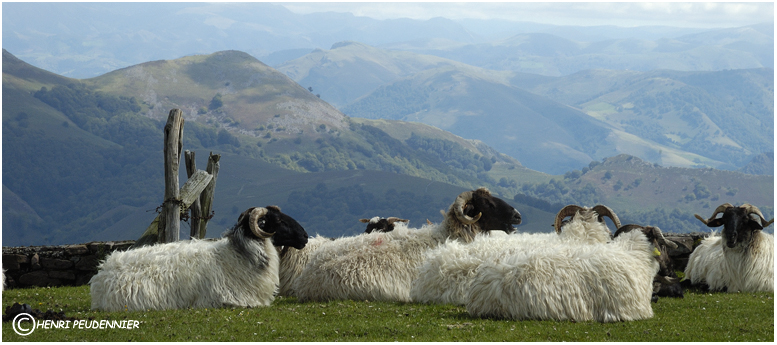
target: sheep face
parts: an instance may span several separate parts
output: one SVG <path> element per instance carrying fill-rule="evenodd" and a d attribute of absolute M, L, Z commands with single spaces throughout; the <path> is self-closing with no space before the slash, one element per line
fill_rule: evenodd
<path fill-rule="evenodd" d="M 389 232 L 394 230 L 395 224 L 397 222 L 403 222 L 407 223 L 409 220 L 405 219 L 401 219 L 396 217 L 382 218 L 378 217 L 374 217 L 371 219 L 360 219 L 360 222 L 368 224 L 364 233 L 372 233 L 373 231 L 380 232 Z"/>
<path fill-rule="evenodd" d="M 506 202 L 494 196 L 485 188 L 481 188 L 472 192 L 472 196 L 463 207 L 463 214 L 473 219 L 479 217 L 477 223 L 482 230 L 501 230 L 510 233 L 515 232 L 516 228 L 512 225 L 519 225 L 522 221 L 521 214 L 514 208 Z"/>
<path fill-rule="evenodd" d="M 235 228 L 249 229 L 253 230 L 245 232 L 246 236 L 253 238 L 270 237 L 274 246 L 289 246 L 298 249 L 303 249 L 308 240 L 308 236 L 303 227 L 293 218 L 281 212 L 280 208 L 276 206 L 268 206 L 265 208 L 252 208 L 244 212 L 240 217 Z M 251 218 L 250 214 L 257 214 L 257 216 Z M 258 213 L 254 210 L 262 210 Z"/>
<path fill-rule="evenodd" d="M 752 241 L 754 234 L 758 231 L 762 230 L 764 225 L 770 225 L 772 221 L 766 222 L 761 213 L 756 207 L 748 204 L 743 204 L 739 208 L 727 203 L 718 207 L 710 218 L 706 220 L 697 215 L 695 216 L 709 227 L 724 227 L 721 234 L 725 241 L 725 245 L 729 248 L 734 248 L 738 246 L 746 246 Z M 714 218 L 720 213 L 724 214 L 719 218 Z"/>

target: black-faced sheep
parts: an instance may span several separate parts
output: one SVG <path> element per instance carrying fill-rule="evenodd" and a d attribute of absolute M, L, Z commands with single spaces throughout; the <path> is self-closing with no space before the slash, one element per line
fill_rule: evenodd
<path fill-rule="evenodd" d="M 685 270 L 686 279 L 690 279 L 692 284 L 705 283 L 712 290 L 725 290 L 729 292 L 737 292 L 774 291 L 774 263 L 773 259 L 774 243 L 773 235 L 765 233 L 761 230 L 773 223 L 774 219 L 766 221 L 758 208 L 747 203 L 736 208 L 728 202 L 716 208 L 711 217 L 706 219 L 698 215 L 694 216 L 710 228 L 724 226 L 721 235 L 714 234 L 704 239 L 701 243 L 691 254 Z M 715 217 L 722 213 L 721 218 Z"/>
<path fill-rule="evenodd" d="M 476 272 L 466 296 L 466 307 L 469 314 L 478 317 L 490 317 L 520 320 L 563 320 L 611 322 L 645 319 L 653 316 L 651 301 L 654 277 L 658 271 L 658 263 L 653 256 L 654 248 L 642 231 L 633 231 L 622 234 L 608 243 L 575 244 L 569 241 L 559 241 L 544 246 L 526 245 L 503 256 L 498 260 L 484 262 Z"/>
<path fill-rule="evenodd" d="M 612 237 L 616 238 L 622 234 L 637 229 L 644 232 L 656 250 L 654 253 L 655 257 L 659 263 L 659 271 L 654 279 L 653 286 L 653 302 L 657 301 L 659 297 L 674 297 L 683 298 L 683 290 L 680 284 L 680 279 L 675 272 L 674 265 L 669 255 L 669 248 L 673 249 L 677 248 L 677 244 L 664 238 L 661 231 L 658 227 L 645 227 L 633 224 L 621 226 Z"/>
<path fill-rule="evenodd" d="M 418 275 L 418 267 L 423 261 L 425 252 L 436 247 L 449 239 L 467 243 L 472 241 L 476 235 L 487 230 L 513 231 L 513 225 L 521 222 L 520 213 L 504 201 L 491 195 L 487 189 L 483 188 L 477 190 L 461 193 L 451 206 L 441 224 L 427 225 L 419 229 L 398 228 L 391 232 L 364 234 L 356 237 L 339 239 L 332 244 L 323 247 L 316 251 L 308 264 L 294 283 L 294 288 L 300 301 L 320 301 L 340 299 L 397 301 L 409 302 L 411 283 Z"/>
<path fill-rule="evenodd" d="M 394 217 L 384 218 L 378 217 L 374 217 L 370 219 L 360 219 L 360 222 L 368 224 L 364 233 L 372 233 L 373 231 L 382 232 L 389 232 L 394 230 L 395 224 L 397 222 L 402 222 L 406 223 L 410 220 Z"/>
<path fill-rule="evenodd" d="M 273 300 L 278 284 L 278 254 L 274 246 L 290 246 L 301 249 L 307 242 L 307 233 L 294 219 L 282 213 L 278 207 L 270 206 L 249 209 L 242 213 L 234 226 L 225 232 L 224 238 L 216 241 L 200 240 L 182 241 L 139 248 L 123 252 L 114 252 L 99 265 L 98 272 L 90 281 L 92 308 L 106 311 L 199 308 L 213 308 L 225 306 L 255 307 L 269 305 Z"/>
<path fill-rule="evenodd" d="M 411 297 L 414 302 L 465 305 L 465 296 L 479 266 L 486 261 L 499 261 L 501 257 L 528 246 L 545 246 L 568 241 L 577 245 L 596 243 L 605 243 L 610 241 L 610 233 L 602 217 L 610 217 L 616 225 L 620 224 L 617 215 L 608 207 L 601 205 L 592 208 L 568 205 L 557 213 L 554 223 L 555 233 L 520 233 L 508 235 L 498 232 L 491 234 L 479 234 L 471 244 L 464 244 L 454 241 L 449 241 L 435 249 L 428 251 L 425 259 L 420 267 L 418 277 L 412 282 Z M 565 220 L 568 216 L 572 219 Z"/>

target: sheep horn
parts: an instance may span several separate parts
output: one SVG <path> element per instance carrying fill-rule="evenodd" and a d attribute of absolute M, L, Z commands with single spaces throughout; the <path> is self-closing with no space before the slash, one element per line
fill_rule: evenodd
<path fill-rule="evenodd" d="M 716 208 L 711 217 L 707 219 L 705 219 L 696 213 L 694 216 L 706 225 L 716 217 L 719 213 L 723 212 L 729 207 L 734 207 L 732 204 L 728 203 L 724 203 Z"/>
<path fill-rule="evenodd" d="M 406 222 L 410 221 L 407 219 L 403 219 L 396 217 L 390 217 L 386 220 L 390 223 L 388 224 L 392 224 L 398 221 L 401 222 Z"/>
<path fill-rule="evenodd" d="M 760 218 L 762 225 L 762 227 L 766 227 L 773 223 L 774 219 L 767 221 L 766 220 L 763 216 L 762 212 L 755 206 L 750 204 L 745 203 L 739 207 L 745 208 L 744 209 L 748 212 L 748 216 L 750 214 L 756 214 Z"/>
<path fill-rule="evenodd" d="M 607 216 L 612 220 L 614 224 L 616 229 L 620 228 L 621 226 L 620 220 L 612 209 L 604 205 L 597 205 L 592 209 L 599 215 L 598 220 L 603 223 L 603 217 Z"/>
<path fill-rule="evenodd" d="M 270 233 L 265 231 L 258 226 L 258 220 L 263 217 L 267 214 L 268 208 L 258 207 L 252 209 L 249 215 L 249 227 L 253 234 L 261 239 L 265 239 L 270 237 L 275 233 Z"/>
<path fill-rule="evenodd" d="M 629 232 L 635 229 L 642 229 L 643 227 L 639 225 L 635 224 L 626 224 L 628 225 L 624 225 L 617 229 L 613 237 L 614 238 L 618 237 L 620 234 Z"/>
<path fill-rule="evenodd" d="M 568 205 L 561 209 L 558 213 L 556 217 L 554 222 L 554 226 L 556 233 L 561 233 L 561 224 L 562 220 L 568 216 L 573 216 L 579 211 L 583 209 L 583 208 L 577 205 L 571 204 L 573 205 Z"/>
<path fill-rule="evenodd" d="M 460 194 L 456 199 L 452 207 L 458 220 L 467 225 L 472 224 L 478 221 L 482 215 L 482 212 L 474 217 L 470 217 L 464 214 L 464 207 L 468 201 L 472 200 L 473 193 L 472 191 L 468 191 Z"/>
<path fill-rule="evenodd" d="M 659 227 L 649 227 L 653 229 L 654 236 L 655 236 L 658 241 L 669 247 L 673 249 L 677 249 L 677 244 L 672 241 L 666 239 L 663 234 Z"/>

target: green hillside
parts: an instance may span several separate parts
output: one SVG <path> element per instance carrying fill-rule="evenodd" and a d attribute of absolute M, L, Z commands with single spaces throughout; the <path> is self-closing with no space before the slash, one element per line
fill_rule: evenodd
<path fill-rule="evenodd" d="M 685 166 L 708 166 L 734 169 L 748 163 L 755 155 L 773 150 L 774 127 L 773 122 L 774 70 L 760 69 L 702 72 L 655 71 L 649 72 L 594 70 L 551 79 L 532 79 L 517 77 L 512 80 L 512 84 L 537 94 L 549 97 L 582 110 L 591 116 L 615 127 L 623 146 L 630 142 L 628 134 L 649 142 L 653 145 L 643 145 L 643 150 L 630 152 L 662 165 Z"/>
<path fill-rule="evenodd" d="M 488 147 L 421 124 L 349 119 L 282 75 L 235 51 L 134 66 L 89 80 L 76 80 L 59 77 L 27 65 L 4 51 L 3 155 L 4 159 L 4 245 L 23 245 L 83 242 L 100 239 L 136 239 L 155 215 L 153 210 L 161 203 L 162 185 L 162 110 L 176 107 L 185 109 L 184 149 L 200 152 L 201 168 L 208 151 L 224 155 L 216 196 L 216 215 L 209 236 L 219 236 L 245 207 L 275 203 L 298 214 L 298 219 L 315 232 L 332 236 L 355 233 L 362 225 L 355 220 L 376 215 L 407 217 L 420 226 L 427 218 L 433 221 L 460 191 L 486 185 L 509 201 L 517 185 L 501 186 L 487 174 L 494 166 L 522 169 L 519 162 Z M 340 201 L 355 197 L 374 202 L 363 202 L 360 208 L 344 213 L 334 204 L 319 205 L 305 196 L 323 188 Z M 204 111 L 194 110 L 206 95 L 216 95 L 223 85 L 232 86 L 232 93 L 224 92 L 218 102 L 211 98 Z M 535 211 L 544 224 L 552 216 L 549 212 Z M 256 87 L 263 80 L 274 80 L 276 84 Z M 234 109 L 253 109 L 249 115 Z M 403 197 L 412 202 L 399 203 Z"/>

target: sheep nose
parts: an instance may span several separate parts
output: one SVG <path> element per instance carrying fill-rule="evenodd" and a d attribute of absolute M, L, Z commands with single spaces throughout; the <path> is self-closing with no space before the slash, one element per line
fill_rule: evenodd
<path fill-rule="evenodd" d="M 515 209 L 513 209 L 513 213 L 512 220 L 511 224 L 515 224 L 516 225 L 521 224 L 522 220 L 521 214 Z"/>

